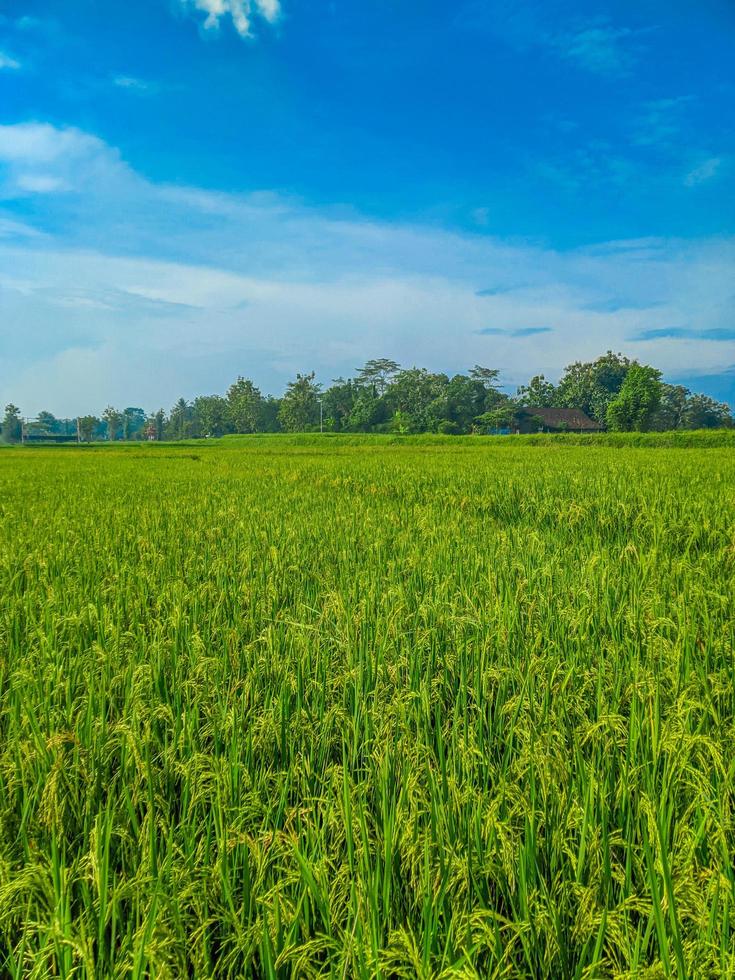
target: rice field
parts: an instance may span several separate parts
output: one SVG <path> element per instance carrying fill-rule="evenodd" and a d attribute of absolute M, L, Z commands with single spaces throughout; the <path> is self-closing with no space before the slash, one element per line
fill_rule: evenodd
<path fill-rule="evenodd" d="M 16 978 L 141 978 L 735 977 L 735 454 L 731 448 L 647 448 L 476 439 L 393 441 L 275 437 L 188 446 L 10 450 L 0 453 L 0 975 Z"/>

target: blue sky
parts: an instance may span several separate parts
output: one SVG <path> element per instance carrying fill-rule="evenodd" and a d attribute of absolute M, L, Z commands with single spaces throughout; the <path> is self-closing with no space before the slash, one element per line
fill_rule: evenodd
<path fill-rule="evenodd" d="M 554 379 L 571 359 L 594 357 L 610 347 L 659 366 L 670 377 L 735 403 L 735 8 L 729 0 L 608 2 L 342 0 L 109 0 L 0 0 L 0 397 L 30 412 L 101 411 L 107 403 L 169 406 L 177 397 L 222 391 L 240 373 L 278 394 L 295 371 L 314 369 L 325 383 L 377 355 L 453 372 L 479 362 L 499 369 L 509 390 L 540 370 Z"/>

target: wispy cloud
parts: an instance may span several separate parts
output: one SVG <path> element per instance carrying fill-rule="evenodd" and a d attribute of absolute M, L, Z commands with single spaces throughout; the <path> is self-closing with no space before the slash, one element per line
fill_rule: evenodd
<path fill-rule="evenodd" d="M 477 334 L 486 336 L 491 335 L 502 335 L 514 338 L 522 338 L 552 332 L 552 328 L 547 326 L 542 327 L 523 327 L 510 329 L 489 327 L 478 330 Z"/>
<path fill-rule="evenodd" d="M 510 292 L 519 287 L 512 285 L 499 285 L 497 286 L 476 290 L 475 295 L 479 297 L 486 297 L 495 296 Z"/>
<path fill-rule="evenodd" d="M 37 239 L 47 237 L 46 235 L 27 223 L 4 217 L 0 214 L 0 238 L 10 239 L 17 238 L 28 238 Z"/>
<path fill-rule="evenodd" d="M 517 50 L 544 49 L 586 71 L 599 75 L 616 77 L 628 74 L 639 60 L 644 48 L 644 38 L 650 31 L 651 27 L 633 27 L 612 22 L 609 18 L 598 16 L 575 20 L 559 16 L 559 9 L 557 5 L 509 0 L 495 0 L 491 4 L 483 0 L 470 0 L 462 9 L 458 22 L 470 29 L 488 27 L 508 44 Z"/>
<path fill-rule="evenodd" d="M 549 36 L 546 42 L 558 51 L 560 55 L 591 72 L 604 75 L 621 75 L 629 72 L 637 59 L 637 55 L 632 45 L 641 32 L 627 27 L 617 27 L 607 23 L 598 23 L 592 22 L 573 31 Z"/>
<path fill-rule="evenodd" d="M 632 140 L 635 145 L 664 147 L 674 144 L 679 148 L 682 130 L 685 124 L 686 114 L 696 100 L 693 95 L 680 95 L 678 96 L 654 100 L 644 103 L 632 126 Z"/>
<path fill-rule="evenodd" d="M 64 179 L 53 174 L 33 173 L 20 173 L 17 178 L 16 185 L 17 190 L 31 194 L 48 194 L 69 189 L 69 186 Z"/>
<path fill-rule="evenodd" d="M 735 363 L 735 341 L 726 336 L 735 270 L 735 240 L 634 240 L 565 251 L 425 226 L 383 222 L 312 208 L 273 193 L 238 195 L 150 182 L 127 166 L 115 149 L 88 133 L 36 123 L 0 128 L 0 198 L 5 200 L 0 227 L 0 283 L 4 320 L 25 325 L 13 349 L 4 343 L 0 382 L 4 394 L 28 410 L 86 411 L 128 398 L 149 407 L 206 390 L 223 390 L 237 372 L 249 374 L 267 390 L 281 391 L 293 371 L 313 367 L 325 379 L 338 376 L 379 351 L 408 364 L 418 356 L 430 368 L 454 371 L 491 357 L 510 387 L 541 371 L 555 377 L 569 360 L 590 358 L 611 347 L 645 358 L 672 376 L 684 369 L 713 374 L 724 363 Z M 30 191 L 28 182 L 43 178 L 59 184 Z M 671 325 L 689 324 L 692 333 L 671 334 Z"/>
<path fill-rule="evenodd" d="M 692 187 L 699 185 L 708 181 L 717 175 L 721 168 L 722 164 L 722 158 L 718 157 L 710 157 L 686 174 L 684 180 L 685 186 Z"/>
<path fill-rule="evenodd" d="M 178 0 L 185 9 L 194 9 L 206 15 L 203 24 L 205 30 L 219 30 L 221 20 L 229 18 L 238 34 L 243 38 L 252 36 L 252 23 L 254 17 L 259 17 L 272 24 L 279 18 L 281 10 L 279 0 Z"/>
<path fill-rule="evenodd" d="M 629 186 L 631 182 L 641 177 L 641 168 L 637 162 L 620 155 L 615 144 L 602 140 L 590 140 L 541 157 L 529 155 L 525 162 L 525 168 L 530 178 L 551 184 L 567 193 L 576 195 L 584 188 L 605 186 L 609 188 Z"/>
<path fill-rule="evenodd" d="M 720 328 L 664 327 L 642 331 L 630 338 L 633 342 L 663 339 L 692 339 L 719 342 L 735 341 L 735 327 L 729 328 Z"/>
<path fill-rule="evenodd" d="M 639 306 L 632 305 L 628 303 L 622 303 L 618 298 L 608 297 L 587 304 L 586 308 L 592 311 L 613 313 L 617 312 L 635 310 L 635 311 L 646 310 L 655 312 L 660 304 L 654 304 L 644 303 Z"/>
<path fill-rule="evenodd" d="M 551 333 L 553 329 L 550 327 L 528 327 L 524 328 L 521 328 L 511 331 L 511 337 L 530 337 L 538 334 Z"/>
<path fill-rule="evenodd" d="M 25 31 L 31 31 L 43 27 L 45 23 L 49 23 L 48 21 L 44 22 L 39 18 L 27 15 L 23 15 L 15 20 L 15 26 L 18 30 Z"/>
<path fill-rule="evenodd" d="M 120 159 L 119 154 L 101 140 L 74 128 L 60 129 L 44 123 L 27 123 L 14 125 L 0 125 L 0 164 L 4 165 L 0 178 L 0 200 L 59 191 L 85 191 L 93 182 L 114 182 L 119 186 L 125 175 L 132 176 Z"/>
<path fill-rule="evenodd" d="M 2 51 L 0 51 L 0 70 L 17 70 L 21 68 L 21 63 L 17 59 Z"/>
<path fill-rule="evenodd" d="M 138 94 L 144 94 L 151 93 L 156 87 L 151 83 L 132 76 L 122 75 L 115 75 L 112 80 L 113 84 L 118 87 Z"/>

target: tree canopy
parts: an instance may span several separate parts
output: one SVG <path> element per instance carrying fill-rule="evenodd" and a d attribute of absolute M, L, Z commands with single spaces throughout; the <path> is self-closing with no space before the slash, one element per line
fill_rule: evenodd
<path fill-rule="evenodd" d="M 512 429 L 521 414 L 533 419 L 533 408 L 563 408 L 581 410 L 601 426 L 615 430 L 659 430 L 730 427 L 733 423 L 730 407 L 707 396 L 663 381 L 659 370 L 610 351 L 594 360 L 569 364 L 556 384 L 537 374 L 511 396 L 499 388 L 499 369 L 478 365 L 453 376 L 415 366 L 404 368 L 388 357 L 369 360 L 349 378 L 337 378 L 324 389 L 313 373 L 297 374 L 281 398 L 264 395 L 251 379 L 239 375 L 224 394 L 201 395 L 190 401 L 180 397 L 167 414 L 162 407 L 148 415 L 140 408 L 130 407 L 120 410 L 108 404 L 100 418 L 89 414 L 80 420 L 59 419 L 44 411 L 28 426 L 35 435 L 77 433 L 88 439 L 181 439 L 217 437 L 225 434 L 288 431 L 370 432 L 467 434 Z M 5 442 L 20 442 L 24 428 L 19 407 L 7 405 L 1 433 Z"/>

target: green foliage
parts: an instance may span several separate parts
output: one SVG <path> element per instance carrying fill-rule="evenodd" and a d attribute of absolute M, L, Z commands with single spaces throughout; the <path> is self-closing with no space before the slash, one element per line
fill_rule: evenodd
<path fill-rule="evenodd" d="M 0 461 L 0 975 L 13 978 L 481 977 L 730 977 L 735 975 L 735 823 L 732 812 L 735 706 L 733 552 L 735 457 L 731 449 L 666 449 L 671 440 L 733 445 L 735 431 L 510 437 L 235 436 L 191 448 L 152 444 L 3 451 Z M 661 449 L 630 448 L 642 440 Z"/>
<path fill-rule="evenodd" d="M 663 431 L 677 429 L 687 429 L 728 428 L 733 426 L 733 418 L 729 406 L 702 394 L 694 394 L 683 385 L 672 385 L 661 383 L 661 400 L 652 424 L 653 428 Z"/>
<path fill-rule="evenodd" d="M 232 431 L 241 432 L 255 431 L 249 428 L 239 429 L 232 424 L 232 417 L 231 404 L 229 400 L 217 395 L 196 397 L 192 407 L 192 413 L 196 423 L 196 428 L 199 434 L 205 437 L 218 437 Z"/>
<path fill-rule="evenodd" d="M 45 411 L 41 411 L 38 415 L 35 421 L 35 425 L 38 430 L 43 433 L 54 434 L 60 431 L 60 422 L 52 413 Z"/>
<path fill-rule="evenodd" d="M 142 438 L 147 419 L 146 413 L 142 408 L 134 407 L 129 407 L 124 409 L 122 416 L 122 432 L 124 440 L 138 439 Z"/>
<path fill-rule="evenodd" d="M 508 428 L 512 429 L 517 426 L 519 413 L 518 408 L 514 403 L 508 402 L 497 407 L 478 416 L 475 421 L 478 429 L 482 432 L 492 432 Z"/>
<path fill-rule="evenodd" d="M 194 435 L 193 428 L 193 412 L 192 408 L 186 400 L 182 397 L 175 404 L 170 413 L 166 429 L 166 434 L 171 438 L 178 440 L 183 440 Z"/>
<path fill-rule="evenodd" d="M 480 383 L 486 392 L 492 389 L 496 389 L 499 382 L 500 371 L 497 369 L 492 369 L 476 364 L 469 372 L 469 376 L 472 380 Z"/>
<path fill-rule="evenodd" d="M 357 432 L 369 432 L 388 420 L 389 414 L 389 408 L 384 398 L 376 395 L 373 389 L 362 389 L 356 396 L 347 420 L 346 429 Z"/>
<path fill-rule="evenodd" d="M 91 415 L 87 415 L 78 418 L 78 429 L 80 439 L 85 442 L 91 442 L 98 434 L 98 429 L 101 425 L 101 420 L 95 416 Z"/>
<path fill-rule="evenodd" d="M 448 383 L 446 387 L 446 410 L 447 420 L 455 424 L 457 431 L 466 432 L 470 431 L 475 418 L 485 410 L 489 390 L 480 378 L 475 378 L 462 375 L 455 375 Z M 441 422 L 437 428 L 441 432 Z M 493 394 L 497 394 L 493 388 Z"/>
<path fill-rule="evenodd" d="M 403 370 L 396 374 L 386 394 L 386 399 L 391 411 L 399 414 L 405 429 L 410 432 L 436 431 L 440 421 L 446 417 L 447 408 L 446 391 L 448 380 L 446 375 L 433 373 L 423 368 L 414 368 Z"/>
<path fill-rule="evenodd" d="M 350 418 L 357 398 L 364 393 L 352 380 L 345 381 L 339 377 L 324 393 L 322 401 L 324 424 L 326 430 L 335 432 L 350 431 Z"/>
<path fill-rule="evenodd" d="M 103 414 L 104 425 L 95 429 L 95 438 L 132 440 L 175 441 L 238 434 L 315 431 L 319 427 L 322 407 L 324 432 L 418 434 L 422 432 L 464 434 L 520 425 L 519 408 L 556 407 L 580 409 L 604 425 L 610 404 L 619 397 L 623 382 L 634 362 L 609 351 L 594 362 L 569 364 L 557 387 L 538 374 L 511 399 L 498 388 L 499 370 L 478 365 L 452 377 L 417 367 L 402 371 L 396 361 L 385 358 L 370 360 L 350 379 L 337 378 L 324 392 L 312 373 L 295 377 L 283 399 L 263 395 L 252 381 L 240 375 L 225 395 L 198 396 L 191 405 L 183 398 L 172 408 L 168 419 L 162 409 L 147 418 L 142 409 L 130 408 L 121 413 L 109 405 Z M 651 430 L 718 428 L 734 425 L 729 407 L 703 395 L 692 394 L 687 388 L 662 383 L 660 404 L 644 424 Z M 77 419 L 59 419 L 44 411 L 27 428 L 32 439 L 47 433 L 65 435 L 76 433 Z M 20 442 L 20 416 L 15 421 L 7 418 L 4 428 Z M 626 424 L 619 407 L 614 410 L 615 424 Z"/>
<path fill-rule="evenodd" d="M 522 406 L 547 407 L 566 407 L 558 405 L 557 391 L 553 384 L 545 379 L 544 375 L 538 375 L 533 377 L 527 386 L 520 386 L 517 391 L 516 402 Z M 568 407 L 580 408 L 583 406 L 573 405 Z"/>
<path fill-rule="evenodd" d="M 165 431 L 166 418 L 164 410 L 161 408 L 152 415 L 150 420 L 151 426 L 151 433 L 156 441 L 160 441 L 163 439 Z"/>
<path fill-rule="evenodd" d="M 653 368 L 634 363 L 629 369 L 618 394 L 609 404 L 607 410 L 607 426 L 612 431 L 646 431 L 651 428 L 661 401 L 661 373 Z"/>
<path fill-rule="evenodd" d="M 112 442 L 116 440 L 121 429 L 123 419 L 122 414 L 112 406 L 108 405 L 102 415 L 102 419 L 106 426 L 106 436 L 108 441 Z"/>
<path fill-rule="evenodd" d="M 619 392 L 632 363 L 627 357 L 609 351 L 591 363 L 575 362 L 567 367 L 555 391 L 554 403 L 557 407 L 576 408 L 581 409 L 592 418 L 604 425 L 606 423 L 608 406 Z"/>
<path fill-rule="evenodd" d="M 378 397 L 382 396 L 393 378 L 400 371 L 400 365 L 391 359 L 385 358 L 380 358 L 367 361 L 363 368 L 358 369 L 355 383 L 359 386 L 372 388 Z"/>
<path fill-rule="evenodd" d="M 278 418 L 278 413 L 280 408 L 281 400 L 269 395 L 264 398 L 260 406 L 261 412 L 261 416 L 262 432 L 267 433 L 279 432 L 281 428 Z"/>
<path fill-rule="evenodd" d="M 250 433 L 262 430 L 262 415 L 263 397 L 259 389 L 248 379 L 239 376 L 237 381 L 228 389 L 226 411 L 223 409 L 221 417 L 217 419 L 217 424 L 224 429 L 228 420 L 232 431 L 238 433 Z"/>
<path fill-rule="evenodd" d="M 11 403 L 6 406 L 5 413 L 2 425 L 2 435 L 3 441 L 10 444 L 20 442 L 22 437 L 22 421 L 19 408 Z"/>
<path fill-rule="evenodd" d="M 688 389 L 681 385 L 673 385 L 661 383 L 659 406 L 651 428 L 663 431 L 687 427 L 687 406 L 690 393 Z"/>
<path fill-rule="evenodd" d="M 278 412 L 278 419 L 285 432 L 306 431 L 315 428 L 319 425 L 320 417 L 320 408 L 319 401 L 321 389 L 321 385 L 315 382 L 315 373 L 305 375 L 297 374 L 296 380 L 289 383 Z"/>
<path fill-rule="evenodd" d="M 686 404 L 682 427 L 692 429 L 727 427 L 733 427 L 733 418 L 729 406 L 723 403 L 719 403 L 708 396 L 701 394 L 690 394 Z"/>

